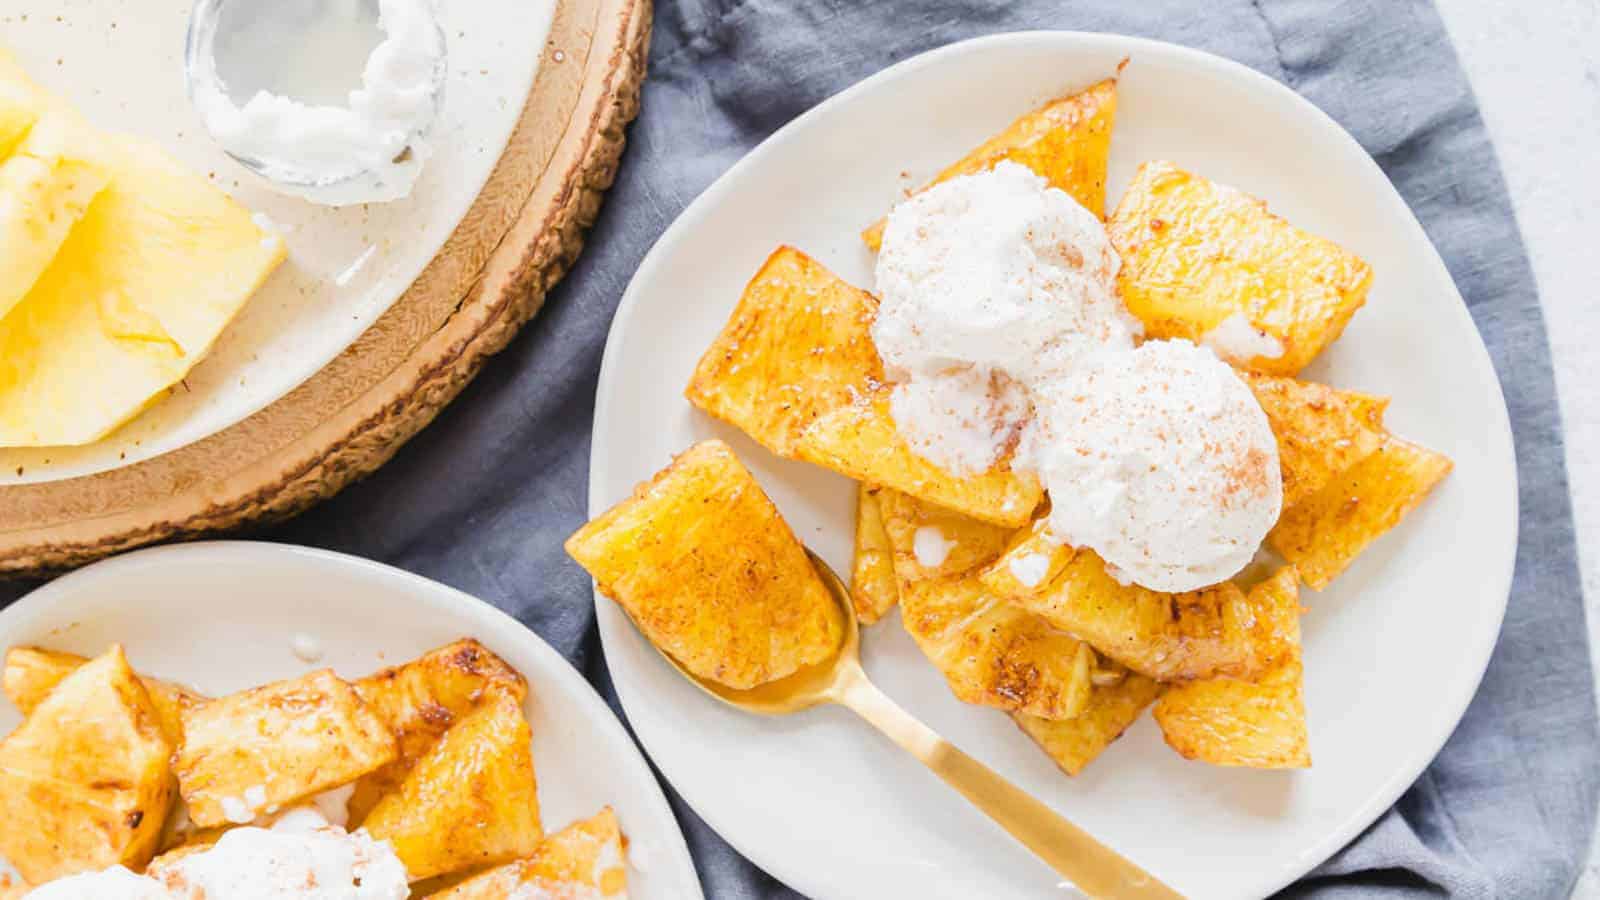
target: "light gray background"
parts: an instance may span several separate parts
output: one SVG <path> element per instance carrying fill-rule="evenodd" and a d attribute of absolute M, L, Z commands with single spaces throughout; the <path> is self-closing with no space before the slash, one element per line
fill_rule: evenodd
<path fill-rule="evenodd" d="M 1565 430 L 1567 456 L 1592 648 L 1600 641 L 1600 549 L 1591 538 L 1600 532 L 1600 276 L 1600 248 L 1596 248 L 1596 230 L 1600 228 L 1600 4 L 1593 0 L 1436 0 L 1494 140 L 1540 291 L 1548 329 Z M 1574 896 L 1583 900 L 1600 900 L 1600 833 Z"/>

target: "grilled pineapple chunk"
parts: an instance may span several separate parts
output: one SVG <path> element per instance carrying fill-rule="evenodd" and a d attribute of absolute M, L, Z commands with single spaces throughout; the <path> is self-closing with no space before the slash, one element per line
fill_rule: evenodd
<path fill-rule="evenodd" d="M 1055 100 L 1023 116 L 937 176 L 921 190 L 956 177 L 989 170 L 1004 160 L 1017 163 L 1046 178 L 1052 186 L 1065 192 L 1098 217 L 1105 217 L 1106 176 L 1117 97 L 1115 79 L 1106 79 L 1081 92 Z M 885 221 L 881 219 L 861 234 L 864 242 L 874 251 L 880 247 Z"/>
<path fill-rule="evenodd" d="M 1377 450 L 1386 439 L 1382 421 L 1387 399 L 1280 376 L 1240 372 L 1267 416 L 1279 450 L 1283 489 L 1282 508 L 1286 510 L 1318 492 L 1332 480 Z"/>
<path fill-rule="evenodd" d="M 594 900 L 623 900 L 627 897 L 625 843 L 614 813 L 608 806 L 591 818 L 573 824 L 542 841 L 528 858 L 507 864 L 475 876 L 450 889 L 434 895 L 434 900 L 512 900 L 543 897 L 582 897 Z"/>
<path fill-rule="evenodd" d="M 858 618 L 864 624 L 874 624 L 898 602 L 898 590 L 895 579 L 892 552 L 884 526 L 876 488 L 858 484 L 856 525 L 851 585 L 853 601 Z"/>
<path fill-rule="evenodd" d="M 62 102 L 29 83 L 10 59 L 0 59 L 0 80 L 41 116 L 23 142 L 36 153 L 88 165 L 110 177 L 31 288 L 0 322 L 0 447 L 86 444 L 98 440 L 162 396 L 206 354 L 221 331 L 285 256 L 284 242 L 256 225 L 248 212 L 202 178 L 188 172 L 152 144 L 128 136 L 99 134 Z"/>
<path fill-rule="evenodd" d="M 944 675 L 953 693 L 962 701 L 1049 718 L 1066 718 L 1077 714 L 1087 700 L 1094 655 L 1088 646 L 1032 613 L 1003 602 L 978 580 L 979 569 L 992 562 L 1011 541 L 1011 530 L 970 519 L 885 488 L 879 492 L 885 530 L 892 547 L 904 625 L 925 655 Z"/>
<path fill-rule="evenodd" d="M 495 692 L 489 701 L 457 722 L 413 767 L 397 789 L 380 800 L 363 824 L 374 839 L 390 841 L 413 882 L 472 868 L 499 864 L 532 853 L 542 837 L 530 729 L 518 701 L 507 692 Z"/>
<path fill-rule="evenodd" d="M 1155 705 L 1154 715 L 1169 745 L 1184 757 L 1217 765 L 1263 768 L 1303 768 L 1311 766 L 1306 727 L 1299 628 L 1298 577 L 1293 567 L 1286 567 L 1250 591 L 1260 627 L 1271 634 L 1273 658 L 1266 670 L 1252 681 L 1223 677 L 1171 686 Z"/>
<path fill-rule="evenodd" d="M 1242 315 L 1250 327 L 1282 343 L 1282 354 L 1239 361 L 1249 368 L 1280 375 L 1295 375 L 1337 337 L 1366 298 L 1372 271 L 1365 262 L 1330 241 L 1304 232 L 1266 211 L 1265 203 L 1180 169 L 1167 161 L 1143 163 L 1108 223 L 1108 235 L 1123 261 L 1118 283 L 1127 308 L 1144 323 L 1148 337 L 1201 340 L 1231 317 Z"/>
<path fill-rule="evenodd" d="M 987 566 L 981 574 L 982 581 L 989 589 L 1002 598 L 1015 598 L 1034 593 L 1057 578 L 1073 558 L 1074 550 L 1050 539 L 1047 529 L 1047 519 L 1041 518 L 1031 528 L 1018 532 L 1007 546 L 1001 558 L 1004 564 L 995 563 Z"/>
<path fill-rule="evenodd" d="M 903 588 L 912 583 L 963 576 L 992 563 L 1009 545 L 1016 530 L 976 520 L 953 511 L 887 488 L 878 492 L 885 534 L 893 551 L 894 570 Z"/>
<path fill-rule="evenodd" d="M 1296 566 L 1305 583 L 1320 591 L 1342 572 L 1370 543 L 1399 523 L 1450 471 L 1453 465 L 1447 457 L 1390 435 L 1377 450 L 1334 479 L 1315 494 L 1286 509 L 1267 539 L 1269 544 L 1286 560 Z"/>
<path fill-rule="evenodd" d="M 773 453 L 826 467 L 856 480 L 893 488 L 972 517 L 1014 527 L 1026 523 L 1043 495 L 1037 478 L 1011 472 L 1004 466 L 975 476 L 955 478 L 914 453 L 900 435 L 888 411 L 890 389 L 869 330 L 877 311 L 874 297 L 847 284 L 798 250 L 782 246 L 770 256 L 748 286 L 724 329 L 702 357 L 685 394 L 698 408 L 743 430 Z"/>
<path fill-rule="evenodd" d="M 68 875 L 120 865 L 142 867 L 152 856 L 175 795 L 169 759 L 173 748 L 161 732 L 149 696 L 129 666 L 120 645 L 67 675 L 20 727 L 0 743 L 0 822 L 0 852 L 29 883 L 38 884 Z"/>
<path fill-rule="evenodd" d="M 23 142 L 18 151 L 0 163 L 0 319 L 4 318 L 29 292 L 57 254 L 72 227 L 83 217 L 92 200 L 103 190 L 110 176 L 98 166 L 34 149 L 32 139 Z"/>
<path fill-rule="evenodd" d="M 1255 671 L 1260 661 L 1251 635 L 1251 615 L 1244 593 L 1229 582 L 1198 591 L 1170 594 L 1118 583 L 1107 571 L 1105 563 L 1089 549 L 1077 549 L 1053 579 L 1034 588 L 1017 591 L 1016 569 L 1023 564 L 1017 554 L 1035 552 L 1023 543 L 992 564 L 982 575 L 983 583 L 996 594 L 1038 615 L 1055 627 L 1081 638 L 1101 653 L 1136 672 L 1161 681 L 1202 678 L 1223 672 L 1246 674 Z"/>
<path fill-rule="evenodd" d="M 3 674 L 0 679 L 4 692 L 23 715 L 27 716 L 70 674 L 88 662 L 86 658 L 72 654 L 35 648 L 15 647 L 6 652 Z M 175 749 L 183 742 L 182 717 L 185 710 L 193 710 L 207 701 L 206 697 L 178 684 L 139 676 L 147 692 L 163 735 Z"/>
<path fill-rule="evenodd" d="M 183 713 L 184 740 L 175 760 L 182 795 L 194 824 L 200 828 L 251 822 L 258 814 L 282 808 L 320 792 L 349 783 L 396 759 L 396 741 L 383 721 L 361 700 L 352 687 L 327 669 L 224 697 Z"/>
<path fill-rule="evenodd" d="M 1014 721 L 1067 775 L 1076 775 L 1126 731 L 1163 691 L 1162 685 L 1151 679 L 1132 673 L 1115 672 L 1115 667 L 1111 670 L 1122 677 L 1107 678 L 1108 684 L 1093 687 L 1084 707 L 1077 716 L 1068 719 L 1050 720 L 1024 714 L 1013 714 Z"/>
<path fill-rule="evenodd" d="M 398 788 L 405 776 L 455 722 L 504 693 L 519 704 L 526 698 L 527 684 L 520 674 L 474 639 L 464 639 L 431 651 L 412 661 L 360 679 L 351 686 L 396 737 L 398 755 L 394 761 L 358 780 L 348 806 L 350 821 L 358 826 L 382 797 Z"/>
<path fill-rule="evenodd" d="M 843 640 L 843 615 L 801 545 L 753 477 L 722 441 L 705 441 L 689 449 L 626 500 L 583 527 L 566 542 L 567 552 L 593 575 L 601 592 L 618 602 L 649 639 L 697 675 L 742 690 L 776 680 L 831 657 Z"/>

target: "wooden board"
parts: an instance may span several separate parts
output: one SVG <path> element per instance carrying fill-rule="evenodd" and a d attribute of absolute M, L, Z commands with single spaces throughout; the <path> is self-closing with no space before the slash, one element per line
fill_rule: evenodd
<path fill-rule="evenodd" d="M 560 0 L 539 72 L 510 144 L 463 222 L 409 290 L 355 344 L 315 376 L 269 408 L 214 436 L 143 463 L 84 478 L 0 488 L 0 573 L 27 574 L 64 569 L 156 541 L 191 537 L 298 513 L 379 467 L 438 413 L 541 306 L 545 295 L 573 264 L 619 164 L 628 122 L 636 115 L 645 71 L 652 10 L 649 0 Z"/>

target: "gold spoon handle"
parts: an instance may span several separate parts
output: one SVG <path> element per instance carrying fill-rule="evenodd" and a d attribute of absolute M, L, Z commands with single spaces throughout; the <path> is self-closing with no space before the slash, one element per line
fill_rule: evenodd
<path fill-rule="evenodd" d="M 922 762 L 927 767 L 1079 889 L 1093 898 L 1140 900 L 1180 900 L 1183 896 L 1097 840 L 986 766 L 961 751 L 896 704 L 862 674 L 846 683 L 836 695 L 839 701 Z"/>

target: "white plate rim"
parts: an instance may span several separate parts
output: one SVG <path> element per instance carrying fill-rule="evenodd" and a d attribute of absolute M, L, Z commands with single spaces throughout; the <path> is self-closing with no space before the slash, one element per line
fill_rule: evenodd
<path fill-rule="evenodd" d="M 694 897 L 703 897 L 703 889 L 680 826 L 646 758 L 612 709 L 575 667 L 540 636 L 498 608 L 463 591 L 394 566 L 343 553 L 299 545 L 269 542 L 225 540 L 169 545 L 144 549 L 104 560 L 62 576 L 26 594 L 0 612 L 0 646 L 10 646 L 9 635 L 53 619 L 60 603 L 67 602 L 84 582 L 113 579 L 126 570 L 203 562 L 222 565 L 241 556 L 315 561 L 318 565 L 362 573 L 412 590 L 396 593 L 459 618 L 470 626 L 467 633 L 491 635 L 496 642 L 512 643 L 541 661 L 540 681 L 555 682 L 587 708 L 601 729 L 603 742 L 627 748 L 651 789 L 645 798 L 656 831 L 651 842 L 666 849 L 681 892 L 692 884 Z M 530 677 L 530 684 L 537 692 L 539 682 Z M 660 865 L 653 858 L 652 873 Z"/>
<path fill-rule="evenodd" d="M 1515 445 L 1502 387 L 1485 344 L 1445 264 L 1413 212 L 1366 150 L 1326 112 L 1278 81 L 1243 64 L 1208 52 L 1161 40 L 1103 32 L 1067 30 L 1028 30 L 987 35 L 958 41 L 902 60 L 832 95 L 776 130 L 715 180 L 678 215 L 644 257 L 624 293 L 610 327 L 598 379 L 593 433 L 601 433 L 624 362 L 612 349 L 631 322 L 645 285 L 682 236 L 692 230 L 742 173 L 801 126 L 884 81 L 900 78 L 953 57 L 1029 41 L 1077 41 L 1125 48 L 1128 53 L 1159 53 L 1251 83 L 1256 88 L 1289 97 L 1321 120 L 1364 176 L 1382 188 L 1374 194 L 1398 206 L 1405 223 L 1429 250 L 1426 262 L 1455 293 L 1454 314 L 1466 320 L 1477 339 L 1468 351 L 1469 365 L 1493 384 L 1498 401 L 1484 425 L 1509 446 Z M 1502 628 L 1513 580 L 1520 513 L 1518 473 L 1514 464 L 1502 486 L 1509 493 L 1512 516 L 1507 537 L 1513 551 L 1495 582 L 1499 603 L 1493 630 L 1464 656 L 1476 660 L 1471 679 L 1463 679 L 1440 705 L 1450 711 L 1446 727 L 1413 742 L 1415 748 L 1389 779 L 1373 788 L 1367 801 L 1342 824 L 1291 862 L 1240 886 L 1244 894 L 1267 896 L 1285 888 L 1336 853 L 1388 810 L 1428 767 L 1455 730 L 1483 679 Z M 742 855 L 790 886 L 817 884 L 815 874 L 778 855 L 762 853 L 725 826 L 716 811 L 673 784 L 686 804 Z M 600 487 L 612 478 L 598 441 L 591 444 L 588 507 L 591 518 L 610 506 Z M 602 644 L 609 651 L 614 630 L 634 627 L 626 615 L 595 592 Z M 646 700 L 632 676 L 611 667 L 614 684 L 625 712 Z M 641 744 L 654 761 L 653 736 L 643 730 L 636 732 Z M 662 776 L 672 783 L 672 775 L 661 765 Z M 614 656 L 607 652 L 608 669 Z"/>

